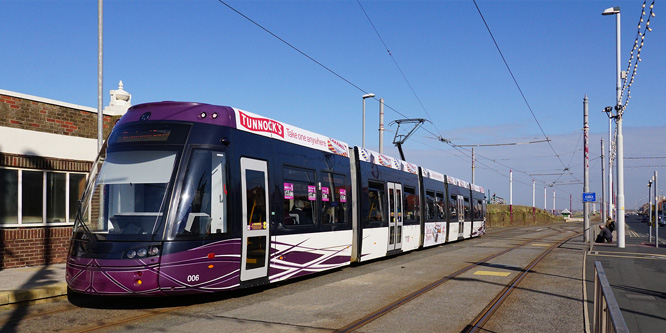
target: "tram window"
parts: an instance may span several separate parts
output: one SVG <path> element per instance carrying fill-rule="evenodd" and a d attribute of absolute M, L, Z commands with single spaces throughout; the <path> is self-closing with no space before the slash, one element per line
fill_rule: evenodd
<path fill-rule="evenodd" d="M 458 220 L 458 209 L 457 211 L 458 204 L 457 199 L 457 195 L 451 195 L 449 201 L 449 221 L 452 222 L 457 222 Z"/>
<path fill-rule="evenodd" d="M 322 173 L 321 192 L 321 196 L 322 206 L 321 210 L 322 214 L 322 223 L 346 223 L 347 207 L 346 176 L 325 172 Z"/>
<path fill-rule="evenodd" d="M 314 225 L 317 221 L 317 215 L 314 214 L 317 201 L 317 191 L 315 179 L 315 171 L 288 167 L 283 168 L 284 186 L 285 190 L 283 203 L 284 217 L 283 225 L 287 226 L 300 225 Z"/>
<path fill-rule="evenodd" d="M 265 193 L 266 193 L 265 184 L 265 180 L 266 174 L 261 171 L 247 169 L 245 174 L 246 182 L 247 210 L 248 216 L 247 214 L 246 226 L 253 230 L 258 230 L 265 228 L 264 224 L 267 220 L 267 211 Z"/>
<path fill-rule="evenodd" d="M 404 188 L 404 200 L 403 204 L 405 213 L 404 223 L 408 224 L 413 223 L 418 223 L 419 219 L 418 218 L 418 211 L 419 203 L 415 188 L 406 186 Z"/>
<path fill-rule="evenodd" d="M 445 219 L 445 208 L 444 197 L 443 193 L 439 192 L 436 192 L 436 217 L 438 221 L 441 221 Z"/>
<path fill-rule="evenodd" d="M 483 211 L 483 205 L 481 200 L 477 200 L 475 201 L 474 210 L 474 218 L 477 219 L 482 219 L 484 214 Z"/>
<path fill-rule="evenodd" d="M 380 182 L 368 181 L 368 198 L 369 208 L 368 215 L 366 221 L 374 222 L 381 221 L 385 221 L 384 202 L 385 193 L 384 184 Z"/>
<path fill-rule="evenodd" d="M 181 196 L 176 221 L 177 225 L 174 229 L 175 236 L 181 238 L 206 238 L 227 233 L 226 198 L 226 162 L 224 153 L 202 150 L 196 150 L 192 153 Z M 261 206 L 265 205 L 265 201 L 261 201 Z M 261 186 L 265 186 L 262 181 Z M 252 188 L 248 184 L 248 189 Z M 259 211 L 255 207 L 255 212 Z"/>
<path fill-rule="evenodd" d="M 435 192 L 433 191 L 426 191 L 426 221 L 435 221 L 437 216 L 436 212 L 435 199 Z"/>
<path fill-rule="evenodd" d="M 464 200 L 464 214 L 465 220 L 467 220 L 471 218 L 470 203 L 470 202 L 469 198 L 465 197 Z"/>

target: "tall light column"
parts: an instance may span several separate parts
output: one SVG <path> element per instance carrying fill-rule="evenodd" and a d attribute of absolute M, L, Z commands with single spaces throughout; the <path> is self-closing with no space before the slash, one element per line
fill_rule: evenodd
<path fill-rule="evenodd" d="M 101 149 L 103 144 L 103 99 L 102 95 L 103 87 L 103 0 L 98 0 L 98 111 L 98 136 L 97 149 L 98 153 Z"/>
<path fill-rule="evenodd" d="M 617 148 L 617 206 L 616 218 L 617 230 L 617 248 L 625 248 L 625 211 L 624 188 L 623 147 L 622 120 L 623 107 L 621 101 L 621 84 L 620 51 L 621 39 L 620 34 L 621 30 L 620 7 L 611 7 L 603 11 L 602 15 L 616 15 L 616 102 L 615 109 L 617 113 L 616 117 L 617 137 L 616 150 Z"/>
<path fill-rule="evenodd" d="M 365 102 L 366 98 L 370 98 L 375 97 L 375 95 L 371 93 L 362 96 L 363 102 L 362 124 L 362 148 L 365 148 L 365 135 L 366 121 Z"/>

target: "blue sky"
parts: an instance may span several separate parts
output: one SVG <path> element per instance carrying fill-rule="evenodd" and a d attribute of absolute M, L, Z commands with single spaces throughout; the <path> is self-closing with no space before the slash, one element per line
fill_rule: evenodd
<path fill-rule="evenodd" d="M 400 118 L 427 118 L 429 122 L 404 144 L 407 160 L 461 179 L 471 180 L 471 148 L 456 149 L 435 139 L 439 135 L 459 145 L 480 145 L 544 140 L 543 130 L 552 142 L 502 147 L 477 147 L 476 183 L 505 198 L 509 199 L 509 169 L 514 169 L 513 204 L 532 205 L 532 179 L 536 179 L 536 207 L 544 207 L 543 191 L 547 185 L 547 207 L 552 209 L 552 189 L 556 190 L 556 208 L 568 208 L 570 194 L 579 209 L 583 175 L 582 100 L 587 93 L 590 113 L 591 190 L 600 194 L 600 138 L 608 139 L 608 119 L 601 109 L 615 102 L 615 18 L 600 15 L 606 7 L 622 7 L 622 67 L 624 71 L 636 34 L 643 1 L 476 1 L 539 124 L 538 125 L 510 75 L 472 1 L 360 1 L 381 36 L 381 41 L 357 1 L 227 1 L 229 5 L 347 80 L 342 80 L 217 1 L 139 1 L 105 0 L 104 5 L 104 104 L 108 105 L 108 92 L 122 80 L 127 91 L 133 94 L 133 104 L 165 100 L 197 101 L 240 108 L 357 145 L 361 144 L 361 96 L 368 91 L 385 100 L 386 124 Z M 91 107 L 97 106 L 97 1 L 74 0 L 55 1 L 5 0 L 0 5 L 4 16 L 0 22 L 0 88 Z M 666 36 L 658 2 L 642 52 L 642 57 L 624 119 L 625 157 L 625 193 L 627 210 L 647 201 L 646 184 L 656 169 L 661 175 L 666 189 L 666 159 L 635 159 L 666 156 L 665 69 Z M 367 100 L 367 148 L 378 150 L 378 100 Z M 386 126 L 384 153 L 400 156 L 391 143 L 396 127 Z M 566 166 L 572 172 L 560 176 Z"/>

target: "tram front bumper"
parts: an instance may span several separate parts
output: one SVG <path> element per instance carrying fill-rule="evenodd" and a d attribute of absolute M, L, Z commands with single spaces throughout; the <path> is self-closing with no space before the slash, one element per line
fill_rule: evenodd
<path fill-rule="evenodd" d="M 66 274 L 66 280 L 70 289 L 77 292 L 94 295 L 139 295 L 154 296 L 163 295 L 158 285 L 159 277 L 159 265 L 156 257 L 153 263 L 147 263 L 143 260 L 119 260 L 76 258 L 70 257 L 67 263 Z"/>

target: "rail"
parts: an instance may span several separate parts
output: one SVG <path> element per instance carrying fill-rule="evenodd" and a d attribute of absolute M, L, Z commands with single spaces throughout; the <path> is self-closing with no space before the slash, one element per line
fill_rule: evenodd
<path fill-rule="evenodd" d="M 629 332 L 624 319 L 615 298 L 600 261 L 595 261 L 595 273 L 594 296 L 594 322 L 593 332 L 616 332 L 620 333 Z"/>

